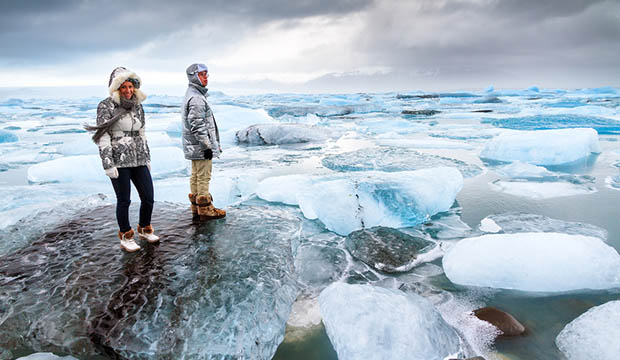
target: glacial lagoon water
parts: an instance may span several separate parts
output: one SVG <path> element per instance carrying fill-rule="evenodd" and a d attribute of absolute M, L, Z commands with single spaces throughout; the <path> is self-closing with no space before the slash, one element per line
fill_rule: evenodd
<path fill-rule="evenodd" d="M 210 96 L 225 151 L 215 163 L 212 191 L 216 205 L 228 209 L 228 218 L 207 224 L 192 224 L 186 201 L 189 169 L 180 149 L 180 96 L 154 94 L 144 103 L 156 196 L 154 225 L 164 237 L 162 243 L 133 255 L 121 254 L 114 238 L 113 192 L 88 134 L 81 130 L 84 122 L 94 122 L 98 98 L 0 98 L 0 347 L 0 359 L 44 352 L 87 358 L 172 356 L 177 357 L 273 359 L 339 359 L 363 339 L 368 359 L 389 356 L 391 351 L 371 344 L 380 336 L 369 331 L 356 337 L 338 336 L 357 329 L 354 320 L 329 320 L 329 332 L 321 325 L 321 313 L 339 314 L 339 292 L 333 289 L 319 301 L 319 295 L 334 282 L 374 287 L 362 298 L 346 294 L 349 303 L 362 309 L 384 295 L 378 309 L 403 300 L 399 293 L 422 298 L 445 320 L 431 330 L 459 336 L 458 350 L 435 357 L 481 355 L 488 359 L 573 359 L 580 354 L 560 352 L 555 338 L 577 317 L 620 296 L 613 256 L 620 248 L 619 199 L 620 145 L 618 141 L 620 93 L 618 89 L 545 90 L 533 87 L 525 90 L 497 90 L 444 93 L 323 94 L 276 94 L 232 96 L 216 91 Z M 608 273 L 605 288 L 558 291 L 529 291 L 511 287 L 520 263 L 546 271 L 528 271 L 528 278 L 560 287 L 582 273 L 566 272 L 560 259 L 569 252 L 561 246 L 544 254 L 513 250 L 514 261 L 504 264 L 484 263 L 487 272 L 507 279 L 490 287 L 454 283 L 443 271 L 443 258 L 460 240 L 494 234 L 521 234 L 548 233 L 597 238 L 607 261 L 592 261 L 590 273 Z M 401 271 L 384 272 L 381 264 L 397 246 L 386 245 L 369 254 L 384 254 L 375 260 L 355 258 L 347 247 L 347 234 L 374 226 L 398 229 L 404 240 L 415 236 L 434 244 Z M 525 335 L 506 339 L 468 313 L 488 305 L 507 311 L 527 327 Z M 414 327 L 371 312 L 364 318 L 401 340 Z M 588 333 L 617 333 L 617 323 L 588 324 Z M 415 304 L 403 318 L 416 320 Z M 133 218 L 139 201 L 133 193 Z"/>

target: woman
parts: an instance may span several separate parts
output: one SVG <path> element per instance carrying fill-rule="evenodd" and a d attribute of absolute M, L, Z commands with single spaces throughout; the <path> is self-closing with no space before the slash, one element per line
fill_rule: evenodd
<path fill-rule="evenodd" d="M 141 80 L 135 73 L 123 67 L 117 67 L 111 74 L 108 88 L 110 96 L 99 103 L 97 111 L 97 126 L 86 126 L 87 130 L 94 131 L 93 140 L 98 145 L 100 155 L 106 175 L 110 177 L 117 198 L 116 211 L 116 216 L 119 228 L 118 236 L 121 248 L 128 252 L 140 250 L 140 246 L 134 241 L 134 234 L 129 221 L 130 189 L 130 181 L 133 183 L 141 199 L 139 222 L 137 229 L 138 235 L 151 243 L 159 242 L 159 237 L 155 235 L 151 222 L 151 218 L 154 200 L 153 184 L 150 172 L 150 154 L 145 135 L 145 120 L 144 111 L 141 103 L 146 99 L 146 95 L 140 90 Z"/>

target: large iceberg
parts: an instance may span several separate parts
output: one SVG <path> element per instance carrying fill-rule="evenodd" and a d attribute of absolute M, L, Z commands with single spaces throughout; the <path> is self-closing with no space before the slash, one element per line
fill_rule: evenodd
<path fill-rule="evenodd" d="M 620 328 L 618 325 L 620 322 L 620 301 L 616 300 L 592 308 L 566 325 L 556 338 L 556 343 L 561 352 L 570 360 L 613 360 L 617 359 L 620 352 Z"/>
<path fill-rule="evenodd" d="M 463 186 L 463 177 L 456 168 L 438 167 L 413 171 L 393 172 L 357 172 L 350 175 L 305 176 L 301 175 L 293 175 L 267 178 L 259 183 L 256 193 L 261 198 L 268 201 L 277 202 L 299 206 L 305 217 L 322 221 L 328 229 L 344 236 L 355 230 L 377 226 L 399 227 L 414 226 L 428 220 L 433 215 L 449 209 L 453 204 L 456 196 Z"/>
<path fill-rule="evenodd" d="M 329 139 L 329 131 L 323 128 L 301 124 L 256 124 L 236 132 L 237 142 L 252 145 L 275 145 L 314 142 L 321 142 Z"/>
<path fill-rule="evenodd" d="M 334 283 L 324 290 L 319 297 L 320 310 L 328 336 L 340 360 L 377 359 L 441 360 L 458 354 L 460 350 L 460 340 L 453 328 L 448 325 L 428 300 L 414 293 L 407 294 L 402 291 L 366 285 L 351 285 L 343 283 Z"/>
<path fill-rule="evenodd" d="M 569 163 L 585 158 L 592 154 L 601 152 L 597 133 L 594 129 L 582 128 L 575 129 L 546 130 L 532 131 L 517 131 L 504 133 L 488 142 L 480 154 L 480 158 L 505 162 L 519 161 L 539 165 L 557 165 Z"/>
<path fill-rule="evenodd" d="M 443 265 L 446 276 L 456 284 L 530 291 L 553 292 L 583 289 L 605 289 L 620 286 L 620 256 L 615 249 L 606 244 L 599 238 L 581 235 L 574 235 L 559 233 L 515 233 L 513 234 L 492 234 L 461 240 L 443 257 Z"/>
<path fill-rule="evenodd" d="M 235 358 L 271 359 L 284 336 L 285 324 L 298 291 L 290 241 L 299 236 L 300 218 L 297 210 L 289 208 L 244 206 L 230 211 L 225 219 L 194 225 L 187 206 L 158 203 L 153 222 L 163 240 L 158 245 L 144 243 L 141 251 L 131 254 L 123 253 L 118 247 L 113 206 L 96 207 L 47 229 L 40 235 L 30 238 L 28 244 L 0 257 L 0 350 L 26 348 L 72 354 L 80 358 L 90 358 L 100 353 L 112 358 L 230 359 Z M 131 212 L 132 218 L 137 218 L 136 210 Z M 262 224 L 257 232 L 256 223 Z"/>

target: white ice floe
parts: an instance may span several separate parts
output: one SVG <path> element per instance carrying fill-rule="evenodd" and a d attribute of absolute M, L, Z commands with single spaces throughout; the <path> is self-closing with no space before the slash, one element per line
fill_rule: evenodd
<path fill-rule="evenodd" d="M 343 283 L 334 283 L 324 290 L 319 297 L 320 310 L 328 336 L 340 360 L 349 360 L 369 358 L 378 359 L 440 360 L 459 353 L 460 340 L 453 328 L 447 324 L 429 301 L 416 294 L 407 294 L 402 291 L 367 285 L 351 285 Z"/>
<path fill-rule="evenodd" d="M 558 233 L 515 233 L 513 234 L 490 234 L 462 240 L 452 247 L 443 259 L 443 265 L 446 276 L 455 284 L 531 291 L 550 292 L 567 291 L 581 289 L 605 289 L 620 286 L 620 256 L 615 249 L 606 244 L 599 238 L 580 235 L 573 235 Z"/>
<path fill-rule="evenodd" d="M 62 183 L 69 182 L 109 181 L 102 167 L 99 155 L 78 155 L 64 157 L 36 164 L 28 168 L 28 181 L 35 183 L 43 183 L 58 182 Z M 176 147 L 164 147 L 151 149 L 152 168 L 152 175 L 155 177 L 180 171 L 186 169 L 188 163 L 184 158 L 182 150 Z"/>
<path fill-rule="evenodd" d="M 489 218 L 485 218 L 481 220 L 481 222 L 479 228 L 482 231 L 490 233 L 496 233 L 502 230 L 502 228 L 493 221 L 493 220 Z"/>
<path fill-rule="evenodd" d="M 592 308 L 566 325 L 556 338 L 556 343 L 561 352 L 570 360 L 613 360 L 617 359 L 620 352 L 620 328 L 618 325 L 620 322 L 620 301 L 616 300 Z"/>
<path fill-rule="evenodd" d="M 511 162 L 518 161 L 539 165 L 556 165 L 568 163 L 584 158 L 593 153 L 600 153 L 601 151 L 596 130 L 589 128 L 576 128 L 572 129 L 543 130 L 533 131 L 509 131 L 502 134 L 488 142 L 480 154 L 480 158 L 491 160 Z"/>
<path fill-rule="evenodd" d="M 540 200 L 552 198 L 561 197 L 592 194 L 598 192 L 595 187 L 583 184 L 575 184 L 568 182 L 535 182 L 513 181 L 496 181 L 491 183 L 490 182 L 490 187 L 494 190 L 506 193 L 511 195 L 530 198 L 536 200 Z"/>
<path fill-rule="evenodd" d="M 313 176 L 293 175 L 267 178 L 259 183 L 256 194 L 264 200 L 289 204 L 299 206 L 305 217 L 322 221 L 328 229 L 345 236 L 354 230 L 376 226 L 401 227 L 417 225 L 427 220 L 433 215 L 449 209 L 463 185 L 463 177 L 457 169 L 448 167 L 437 167 L 422 170 L 395 172 L 382 172 L 372 171 L 324 176 Z"/>

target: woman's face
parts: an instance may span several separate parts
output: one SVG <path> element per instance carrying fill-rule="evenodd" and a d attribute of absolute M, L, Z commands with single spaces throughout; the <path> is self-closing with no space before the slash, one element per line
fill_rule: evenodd
<path fill-rule="evenodd" d="M 119 88 L 120 95 L 126 99 L 128 100 L 131 99 L 134 94 L 135 90 L 133 83 L 129 81 L 124 81 Z"/>

